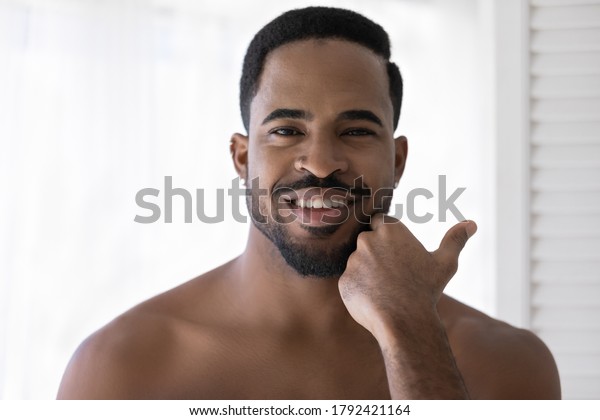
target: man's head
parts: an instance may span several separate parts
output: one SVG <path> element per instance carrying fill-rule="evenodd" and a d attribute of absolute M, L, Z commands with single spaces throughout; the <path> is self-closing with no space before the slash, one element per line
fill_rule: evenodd
<path fill-rule="evenodd" d="M 234 134 L 231 148 L 235 166 L 240 176 L 250 182 L 249 208 L 255 227 L 275 245 L 289 266 L 302 276 L 334 277 L 342 274 L 349 256 L 354 250 L 359 232 L 368 229 L 369 216 L 377 212 L 387 212 L 393 187 L 403 173 L 407 149 L 405 137 L 392 138 L 398 121 L 401 92 L 401 80 L 397 67 L 389 62 L 389 39 L 381 27 L 354 12 L 327 8 L 311 8 L 286 13 L 262 29 L 251 43 L 245 61 L 241 87 L 242 108 L 248 135 Z M 371 190 L 371 195 L 364 194 L 367 188 Z"/>
<path fill-rule="evenodd" d="M 291 10 L 281 15 L 266 25 L 255 35 L 248 48 L 245 56 L 240 84 L 240 110 L 245 129 L 248 131 L 250 127 L 250 114 L 251 102 L 258 90 L 265 62 L 269 53 L 281 46 L 292 42 L 310 39 L 338 39 L 353 42 L 364 46 L 385 60 L 386 68 L 389 81 L 389 92 L 393 107 L 393 117 L 394 131 L 397 127 L 401 108 L 403 89 L 403 83 L 398 67 L 390 61 L 390 43 L 388 35 L 381 26 L 361 15 L 350 10 L 325 7 L 307 7 L 309 8 Z"/>

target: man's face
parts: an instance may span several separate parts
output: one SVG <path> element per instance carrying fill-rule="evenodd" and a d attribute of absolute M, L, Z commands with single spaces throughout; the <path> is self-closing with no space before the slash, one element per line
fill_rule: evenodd
<path fill-rule="evenodd" d="M 401 176 L 406 151 L 404 139 L 393 140 L 393 112 L 384 60 L 370 50 L 355 43 L 330 39 L 299 41 L 276 48 L 267 58 L 257 94 L 252 101 L 246 174 L 251 192 L 248 202 L 255 226 L 276 245 L 289 265 L 303 276 L 336 277 L 344 271 L 348 257 L 355 250 L 358 233 L 368 229 L 369 216 L 377 212 L 387 212 L 394 182 Z"/>

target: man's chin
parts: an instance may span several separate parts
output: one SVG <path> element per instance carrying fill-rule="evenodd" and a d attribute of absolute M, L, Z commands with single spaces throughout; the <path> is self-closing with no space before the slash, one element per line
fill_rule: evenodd
<path fill-rule="evenodd" d="M 279 251 L 288 265 L 298 274 L 303 277 L 332 278 L 339 278 L 345 270 L 348 258 L 355 248 L 355 246 L 347 245 L 334 250 L 330 249 L 328 250 L 309 248 L 305 246 L 280 246 Z"/>
<path fill-rule="evenodd" d="M 275 245 L 286 262 L 297 274 L 303 277 L 332 278 L 339 278 L 345 270 L 348 258 L 355 251 L 358 234 L 369 229 L 369 223 L 362 223 L 354 217 L 342 218 L 325 224 L 323 220 L 316 221 L 311 218 L 304 224 L 297 218 L 289 223 L 275 217 L 268 223 L 259 223 L 259 214 L 255 214 L 253 207 L 249 207 L 255 227 Z"/>
<path fill-rule="evenodd" d="M 296 271 L 302 277 L 337 278 L 344 272 L 349 257 L 356 248 L 356 241 L 360 232 L 368 229 L 368 225 L 360 224 L 353 226 L 342 224 L 333 225 L 317 226 L 302 225 L 294 228 L 290 226 L 279 225 L 270 228 L 263 225 L 261 231 L 277 248 L 288 265 Z M 298 235 L 293 233 L 298 228 L 306 233 Z M 337 238 L 343 235 L 343 239 Z"/>

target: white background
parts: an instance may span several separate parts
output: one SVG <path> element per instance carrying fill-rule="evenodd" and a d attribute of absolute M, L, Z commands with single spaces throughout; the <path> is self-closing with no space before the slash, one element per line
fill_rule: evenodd
<path fill-rule="evenodd" d="M 130 307 L 235 257 L 244 250 L 248 226 L 234 222 L 227 209 L 224 224 L 184 223 L 181 202 L 176 203 L 174 223 L 137 224 L 133 220 L 136 214 L 147 215 L 134 201 L 136 191 L 148 187 L 164 190 L 164 176 L 172 176 L 176 187 L 205 190 L 207 214 L 215 214 L 216 188 L 228 188 L 235 175 L 228 151 L 230 134 L 243 130 L 238 109 L 238 84 L 244 52 L 253 34 L 267 22 L 287 9 L 315 4 L 297 1 L 207 2 L 185 1 L 0 0 L 0 398 L 54 398 L 63 371 L 76 346 L 88 335 Z M 494 316 L 495 312 L 494 149 L 492 135 L 491 56 L 489 50 L 489 28 L 479 0 L 377 1 L 345 1 L 318 2 L 355 9 L 381 24 L 391 35 L 394 61 L 399 64 L 405 83 L 405 94 L 398 132 L 409 137 L 408 164 L 395 201 L 406 205 L 406 196 L 412 188 L 428 188 L 437 196 L 437 175 L 446 175 L 449 195 L 457 187 L 467 188 L 456 203 L 462 214 L 478 222 L 479 230 L 461 255 L 461 267 L 447 290 L 452 295 Z M 432 250 L 455 220 L 448 214 L 448 223 L 438 223 L 437 201 L 420 199 L 417 214 L 434 213 L 434 221 L 420 226 L 405 220 L 417 237 Z"/>

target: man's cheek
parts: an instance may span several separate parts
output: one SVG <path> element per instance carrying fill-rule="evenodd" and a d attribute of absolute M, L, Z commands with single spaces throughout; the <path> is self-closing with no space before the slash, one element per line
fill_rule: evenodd
<path fill-rule="evenodd" d="M 267 188 L 261 188 L 259 176 L 251 179 L 249 185 L 251 192 L 247 197 L 247 202 L 250 214 L 256 223 L 265 224 L 268 222 L 268 215 L 270 211 L 270 206 L 268 200 L 269 196 Z"/>
<path fill-rule="evenodd" d="M 368 224 L 371 222 L 371 218 L 374 214 L 381 213 L 387 214 L 390 207 L 393 195 L 393 188 L 385 188 L 376 191 L 372 196 L 364 197 L 360 200 L 357 200 L 354 205 L 354 213 L 355 217 L 358 222 Z"/>
<path fill-rule="evenodd" d="M 381 188 L 376 191 L 373 196 L 373 207 L 374 213 L 382 213 L 386 214 L 389 210 L 393 196 L 394 189 L 389 187 L 384 187 L 386 188 Z"/>

